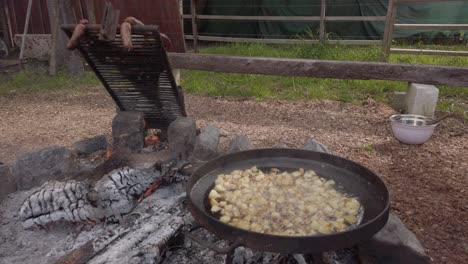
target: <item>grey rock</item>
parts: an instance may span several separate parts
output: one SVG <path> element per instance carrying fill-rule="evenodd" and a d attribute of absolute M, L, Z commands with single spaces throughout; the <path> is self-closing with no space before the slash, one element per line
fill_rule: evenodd
<path fill-rule="evenodd" d="M 201 133 L 197 136 L 194 150 L 192 154 L 193 157 L 199 160 L 209 160 L 215 158 L 218 154 L 218 148 L 220 133 L 220 129 L 214 126 L 210 125 L 205 127 Z"/>
<path fill-rule="evenodd" d="M 13 176 L 10 166 L 9 166 L 5 164 L 0 164 L 0 201 L 10 194 L 16 191 L 17 189 L 15 178 Z"/>
<path fill-rule="evenodd" d="M 389 219 L 384 228 L 380 231 L 370 240 L 362 244 L 359 248 L 361 259 L 368 261 L 364 263 L 374 263 L 391 264 L 406 263 L 423 264 L 430 263 L 430 259 L 426 256 L 422 245 L 416 237 L 395 214 L 390 213 Z"/>
<path fill-rule="evenodd" d="M 106 150 L 107 146 L 107 141 L 105 136 L 103 135 L 84 139 L 77 142 L 72 146 L 73 151 L 78 154 L 81 155 L 88 155 L 100 150 Z"/>
<path fill-rule="evenodd" d="M 24 190 L 40 185 L 45 182 L 51 180 L 62 180 L 72 175 L 76 172 L 76 166 L 72 152 L 64 147 L 51 147 L 43 149 L 37 151 L 24 154 L 18 156 L 16 161 L 12 168 L 13 173 L 16 180 L 18 190 Z"/>
<path fill-rule="evenodd" d="M 196 123 L 192 118 L 188 117 L 179 117 L 169 125 L 167 133 L 168 139 L 169 148 L 175 151 L 180 151 L 182 159 L 187 159 L 192 152 L 195 146 L 196 136 Z"/>
<path fill-rule="evenodd" d="M 248 137 L 244 135 L 237 135 L 229 142 L 228 152 L 231 153 L 247 150 L 253 149 L 253 146 Z"/>
<path fill-rule="evenodd" d="M 270 148 L 289 148 L 289 146 L 284 143 L 278 143 L 274 145 Z"/>
<path fill-rule="evenodd" d="M 140 152 L 144 148 L 145 140 L 144 142 L 145 134 L 145 124 L 144 117 L 143 113 L 139 112 L 125 111 L 120 112 L 113 118 L 112 126 L 113 148 L 115 150 L 129 150 L 132 152 Z"/>
<path fill-rule="evenodd" d="M 330 152 L 327 147 L 321 143 L 313 139 L 309 139 L 305 144 L 303 148 L 303 149 L 308 150 L 319 152 L 327 153 L 331 154 L 331 150 Z"/>
<path fill-rule="evenodd" d="M 388 221 L 384 228 L 375 235 L 374 238 L 383 241 L 393 244 L 401 244 L 406 246 L 421 254 L 426 254 L 420 242 L 417 238 L 405 225 L 398 216 L 397 217 L 394 213 L 390 213 Z"/>

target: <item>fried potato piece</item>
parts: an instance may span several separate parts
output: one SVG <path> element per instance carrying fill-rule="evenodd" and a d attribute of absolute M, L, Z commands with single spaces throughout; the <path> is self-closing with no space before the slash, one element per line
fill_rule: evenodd
<path fill-rule="evenodd" d="M 235 170 L 229 174 L 220 174 L 215 181 L 215 185 L 208 195 L 211 212 L 220 216 L 220 221 L 239 228 L 261 233 L 292 236 L 307 236 L 319 234 L 328 234 L 344 231 L 359 223 L 359 216 L 363 210 L 361 205 L 357 199 L 337 190 L 335 181 L 325 179 L 317 175 L 315 171 L 301 169 L 291 172 L 282 172 L 277 169 L 273 169 L 269 172 L 262 171 L 255 167 L 245 170 Z"/>

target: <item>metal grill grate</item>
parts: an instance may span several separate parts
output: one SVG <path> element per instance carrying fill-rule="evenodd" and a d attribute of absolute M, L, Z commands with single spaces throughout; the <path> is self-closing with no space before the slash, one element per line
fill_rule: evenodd
<path fill-rule="evenodd" d="M 120 109 L 124 111 L 138 111 L 144 113 L 146 123 L 148 128 L 155 128 L 166 129 L 172 121 L 181 116 L 186 116 L 182 88 L 176 85 L 168 60 L 166 52 L 162 44 L 157 27 L 153 26 L 144 26 L 155 30 L 138 33 L 132 32 L 133 51 L 126 51 L 122 44 L 121 36 L 117 34 L 114 41 L 99 41 L 99 25 L 89 25 L 85 36 L 81 38 L 78 49 L 91 68 L 95 73 Z M 61 27 L 70 38 L 72 36 L 74 25 L 65 25 Z"/>

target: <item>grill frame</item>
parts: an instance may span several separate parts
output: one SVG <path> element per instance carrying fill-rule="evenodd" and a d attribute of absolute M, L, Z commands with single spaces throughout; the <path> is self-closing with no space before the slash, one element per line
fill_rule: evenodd
<path fill-rule="evenodd" d="M 121 35 L 117 33 L 114 40 L 110 41 L 99 40 L 99 31 L 102 26 L 95 24 L 87 24 L 86 33 L 80 40 L 77 49 L 101 82 L 118 107 L 122 111 L 136 111 L 144 113 L 147 128 L 155 128 L 166 129 L 172 121 L 181 116 L 187 116 L 182 88 L 176 84 L 166 51 L 163 46 L 160 35 L 158 25 L 132 26 L 132 34 L 133 50 L 127 51 L 122 44 Z M 60 26 L 68 37 L 72 36 L 75 25 L 68 24 Z M 120 25 L 116 30 L 120 32 Z"/>

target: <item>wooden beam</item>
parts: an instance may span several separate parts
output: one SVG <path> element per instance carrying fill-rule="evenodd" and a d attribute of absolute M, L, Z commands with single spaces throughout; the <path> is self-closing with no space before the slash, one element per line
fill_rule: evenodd
<path fill-rule="evenodd" d="M 9 13 L 7 1 L 3 1 L 3 3 L 0 9 L 2 20 L 0 23 L 2 23 L 2 30 L 4 34 L 5 44 L 6 44 L 8 48 L 10 48 L 14 47 L 14 43 L 12 33 L 11 23 L 11 19 Z"/>
<path fill-rule="evenodd" d="M 23 33 L 21 41 L 21 44 L 19 58 L 20 67 L 22 67 L 22 62 L 24 54 L 25 42 L 26 36 L 28 32 L 29 24 L 31 15 L 31 11 L 33 0 L 29 0 L 28 3 L 25 22 Z"/>
<path fill-rule="evenodd" d="M 196 0 L 190 0 L 191 18 L 192 27 L 193 41 L 193 48 L 195 52 L 198 52 L 198 27 L 196 9 Z"/>
<path fill-rule="evenodd" d="M 386 20 L 386 16 L 327 16 L 329 17 L 325 17 L 325 21 L 330 22 L 338 22 L 365 21 L 384 21 Z"/>
<path fill-rule="evenodd" d="M 197 19 L 210 20 L 230 20 L 253 21 L 313 21 L 320 21 L 321 17 L 319 16 L 239 16 L 217 15 L 196 15 Z M 327 21 L 341 21 L 339 22 L 348 21 L 385 21 L 385 16 L 329 16 L 324 18 L 326 22 Z M 191 19 L 191 15 L 182 15 L 183 18 L 187 19 Z"/>
<path fill-rule="evenodd" d="M 94 0 L 86 0 L 85 4 L 86 6 L 86 12 L 88 20 L 90 24 L 96 24 L 96 18 L 95 13 Z"/>
<path fill-rule="evenodd" d="M 115 38 L 120 12 L 120 10 L 115 10 L 111 2 L 107 2 L 105 6 L 103 17 L 101 23 L 101 28 L 99 38 L 100 40 L 113 41 Z"/>
<path fill-rule="evenodd" d="M 325 30 L 325 26 L 326 8 L 326 0 L 321 0 L 321 4 L 320 9 L 321 10 L 320 17 L 319 34 L 319 39 L 320 43 L 324 44 Z"/>
<path fill-rule="evenodd" d="M 282 76 L 291 76 L 321 78 L 348 79 L 361 80 L 383 80 L 400 81 L 439 85 L 468 86 L 468 68 L 442 66 L 369 62 L 336 61 L 316 60 L 271 58 L 261 57 L 247 57 L 197 54 L 189 53 L 169 53 L 169 57 L 171 62 L 171 66 L 177 68 L 193 70 L 234 73 L 253 74 L 260 74 Z"/>
<path fill-rule="evenodd" d="M 389 3 L 386 16 L 384 33 L 382 45 L 381 60 L 382 61 L 388 61 L 392 40 L 393 35 L 394 27 L 397 11 L 397 5 L 395 0 L 389 0 Z"/>
<path fill-rule="evenodd" d="M 51 39 L 52 44 L 51 49 L 49 53 L 49 75 L 57 75 L 57 55 L 58 51 L 57 46 L 59 41 L 59 37 L 60 31 L 59 33 L 60 15 L 60 8 L 57 0 L 47 0 L 47 7 L 49 18 L 50 23 Z"/>
<path fill-rule="evenodd" d="M 396 29 L 403 29 L 407 30 L 412 29 L 436 30 L 461 30 L 468 29 L 468 24 L 395 24 L 394 27 Z"/>
<path fill-rule="evenodd" d="M 282 44 L 315 44 L 319 43 L 319 40 L 301 39 L 274 39 L 252 38 L 225 37 L 205 36 L 198 36 L 198 40 L 220 42 L 234 42 L 257 43 Z M 326 43 L 329 44 L 355 45 L 379 45 L 383 42 L 380 40 L 327 40 Z M 194 39 L 194 35 L 185 35 L 185 39 Z"/>
<path fill-rule="evenodd" d="M 463 2 L 467 0 L 399 0 L 398 3 L 419 3 L 436 2 L 449 2 L 447 1 L 456 2 Z"/>
<path fill-rule="evenodd" d="M 321 17 L 317 16 L 240 16 L 218 15 L 197 15 L 198 20 L 199 19 L 208 20 L 234 20 L 257 21 L 319 21 Z M 187 18 L 187 19 L 191 18 L 191 15 L 183 15 L 183 18 Z"/>
<path fill-rule="evenodd" d="M 402 54 L 427 55 L 433 55 L 452 56 L 468 56 L 468 51 L 456 51 L 436 50 L 416 49 L 408 49 L 392 48 L 390 51 L 391 53 Z"/>

